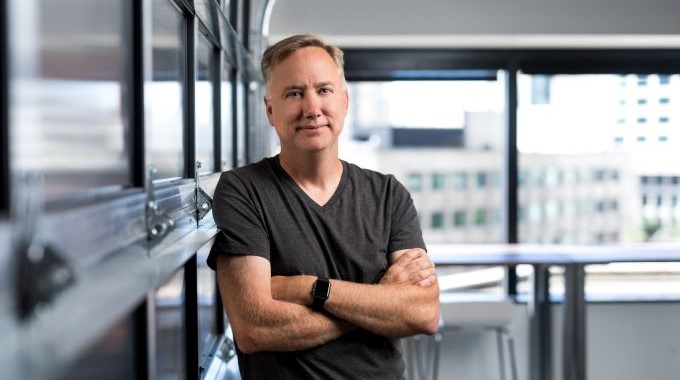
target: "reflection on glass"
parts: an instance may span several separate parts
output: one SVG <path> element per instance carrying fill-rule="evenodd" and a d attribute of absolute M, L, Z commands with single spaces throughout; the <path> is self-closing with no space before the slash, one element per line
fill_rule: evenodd
<path fill-rule="evenodd" d="M 213 85 L 216 83 L 214 66 L 215 52 L 204 37 L 200 36 L 197 51 L 197 78 L 195 88 L 195 112 L 196 118 L 195 122 L 196 136 L 196 160 L 202 163 L 200 173 L 213 173 L 215 168 L 214 149 L 214 106 Z"/>
<path fill-rule="evenodd" d="M 233 155 L 234 117 L 232 109 L 233 97 L 233 70 L 226 60 L 222 69 L 221 94 L 221 145 L 221 171 L 232 169 L 234 165 L 233 160 Z"/>
<path fill-rule="evenodd" d="M 128 90 L 125 81 L 126 42 L 124 36 L 124 2 L 120 0 L 74 0 L 67 3 L 52 1 L 38 1 L 32 6 L 27 2 L 16 2 L 16 12 L 23 22 L 12 23 L 10 56 L 14 62 L 10 90 L 10 102 L 12 121 L 10 128 L 13 170 L 42 172 L 45 179 L 45 191 L 48 196 L 57 196 L 81 190 L 101 187 L 129 185 L 130 179 L 126 149 L 125 97 Z"/>
<path fill-rule="evenodd" d="M 184 173 L 183 146 L 184 104 L 183 86 L 185 81 L 186 60 L 185 53 L 185 27 L 184 18 L 175 7 L 166 0 L 154 0 L 152 4 L 152 50 L 151 54 L 152 70 L 152 77 L 145 80 L 145 90 L 146 160 L 147 164 L 153 164 L 157 169 L 157 178 L 169 178 L 182 177 Z"/>
<path fill-rule="evenodd" d="M 185 330 L 184 309 L 185 299 L 184 270 L 182 269 L 173 274 L 168 281 L 157 289 L 155 293 L 156 351 L 156 362 L 157 378 L 163 380 L 177 380 L 184 379 L 186 372 L 184 334 Z"/>
<path fill-rule="evenodd" d="M 532 243 L 597 244 L 680 241 L 680 208 L 674 199 L 680 191 L 676 178 L 680 178 L 680 166 L 676 165 L 680 157 L 680 108 L 671 106 L 675 99 L 680 101 L 680 75 L 612 75 L 585 75 L 519 76 L 518 140 L 520 172 L 525 173 L 526 181 L 521 181 L 519 191 L 520 209 L 528 210 L 528 216 L 520 220 L 518 228 L 520 241 Z M 641 294 L 664 294 L 675 288 L 672 283 L 680 283 L 680 265 L 666 263 L 662 264 L 621 264 L 589 267 L 586 288 L 589 297 L 637 297 Z M 554 269 L 557 277 L 550 287 L 553 294 L 564 292 L 560 269 Z M 533 94 L 541 86 L 541 95 Z"/>
<path fill-rule="evenodd" d="M 197 254 L 197 282 L 198 304 L 199 350 L 199 364 L 209 352 L 213 342 L 217 339 L 217 326 L 215 318 L 217 314 L 216 307 L 216 296 L 217 298 L 215 272 L 208 267 L 206 261 L 212 244 L 212 240 L 209 243 L 200 248 Z"/>
<path fill-rule="evenodd" d="M 486 243 L 501 242 L 503 238 L 502 218 L 491 217 L 489 213 L 495 210 L 505 210 L 501 181 L 491 180 L 503 171 L 504 111 L 504 85 L 496 81 L 443 81 L 350 82 L 350 110 L 340 146 L 342 158 L 363 167 L 393 174 L 410 191 L 420 219 L 424 240 L 428 243 Z M 503 268 L 448 267 L 439 269 L 441 291 L 468 291 L 501 292 L 501 283 L 505 276 Z"/>

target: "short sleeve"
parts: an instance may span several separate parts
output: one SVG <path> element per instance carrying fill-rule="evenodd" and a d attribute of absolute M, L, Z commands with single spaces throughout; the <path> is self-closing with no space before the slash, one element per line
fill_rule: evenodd
<path fill-rule="evenodd" d="M 261 208 L 255 201 L 256 187 L 246 179 L 231 170 L 222 174 L 216 187 L 213 199 L 213 216 L 218 229 L 219 229 L 207 260 L 207 265 L 215 271 L 217 256 L 221 254 L 236 255 L 254 255 L 263 257 L 269 260 L 270 246 Z"/>
<path fill-rule="evenodd" d="M 389 241 L 388 246 L 388 252 L 391 252 L 402 249 L 415 248 L 421 248 L 426 249 L 417 213 L 410 194 L 402 184 L 392 176 L 390 176 L 391 216 L 391 224 Z"/>

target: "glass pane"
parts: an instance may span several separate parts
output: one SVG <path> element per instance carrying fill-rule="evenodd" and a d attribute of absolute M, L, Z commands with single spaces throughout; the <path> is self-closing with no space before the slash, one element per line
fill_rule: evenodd
<path fill-rule="evenodd" d="M 109 380 L 132 379 L 136 377 L 135 350 L 146 348 L 136 346 L 133 318 L 127 317 L 111 327 L 94 345 L 85 350 L 85 354 L 67 367 L 57 378 L 64 380 L 87 380 L 94 379 Z"/>
<path fill-rule="evenodd" d="M 225 60 L 222 70 L 221 93 L 220 92 L 221 100 L 221 170 L 230 170 L 233 166 L 233 153 L 234 117 L 232 109 L 233 105 L 233 69 Z"/>
<path fill-rule="evenodd" d="M 342 158 L 363 167 L 394 175 L 410 191 L 419 215 L 426 243 L 498 243 L 503 241 L 503 222 L 501 216 L 504 209 L 503 186 L 499 173 L 503 173 L 504 109 L 504 84 L 500 81 L 472 80 L 468 81 L 435 80 L 431 81 L 350 82 L 350 110 L 340 146 Z M 479 289 L 500 292 L 505 271 L 468 267 L 440 269 L 442 291 Z"/>
<path fill-rule="evenodd" d="M 12 169 L 20 171 L 34 171 L 44 173 L 46 196 L 56 196 L 87 189 L 112 186 L 128 186 L 130 182 L 126 144 L 127 128 L 125 99 L 128 92 L 125 81 L 127 50 L 124 30 L 125 6 L 122 0 L 75 0 L 65 3 L 54 1 L 14 2 L 13 18 L 23 20 L 12 24 L 10 56 L 13 60 L 10 91 L 11 123 L 10 129 Z"/>
<path fill-rule="evenodd" d="M 150 78 L 145 78 L 145 90 L 146 160 L 147 164 L 153 164 L 157 169 L 157 178 L 174 178 L 184 176 L 183 142 L 184 98 L 183 92 L 185 79 L 186 62 L 185 51 L 185 24 L 184 19 L 180 12 L 166 0 L 154 0 L 152 4 L 152 49 L 151 60 L 152 72 Z"/>
<path fill-rule="evenodd" d="M 211 173 L 215 171 L 214 136 L 214 85 L 216 81 L 214 64 L 215 56 L 215 52 L 205 38 L 201 37 L 199 40 L 197 52 L 197 78 L 195 88 L 195 112 L 196 118 L 195 122 L 196 136 L 196 160 L 202 163 L 199 173 Z"/>
<path fill-rule="evenodd" d="M 184 335 L 185 331 L 184 309 L 185 299 L 184 270 L 182 269 L 171 276 L 167 282 L 159 287 L 155 293 L 156 350 L 156 362 L 157 378 L 164 380 L 177 380 L 184 379 L 186 372 Z"/>
<path fill-rule="evenodd" d="M 215 272 L 208 267 L 206 262 L 212 243 L 212 241 L 200 248 L 197 254 L 197 277 L 198 311 L 199 343 L 199 364 L 203 361 L 204 357 L 208 354 L 212 344 L 217 338 L 217 327 L 216 318 L 217 314 L 216 305 L 216 297 L 217 297 Z"/>
<path fill-rule="evenodd" d="M 236 137 L 237 160 L 236 165 L 240 167 L 247 163 L 246 140 L 246 122 L 245 107 L 246 101 L 245 84 L 244 79 L 242 74 L 237 75 L 236 90 L 236 110 L 237 114 Z"/>
<path fill-rule="evenodd" d="M 596 244 L 680 241 L 680 209 L 677 205 L 680 150 L 680 108 L 672 105 L 680 99 L 680 75 L 612 75 L 519 75 L 518 142 L 521 178 L 519 192 L 521 214 L 518 229 L 521 242 L 536 243 Z M 680 279 L 680 269 L 674 264 L 663 264 L 664 270 L 659 272 L 658 266 L 638 264 L 616 264 L 589 268 L 587 291 L 589 296 L 610 295 L 631 295 L 627 285 L 637 284 L 638 293 L 665 292 L 660 282 Z"/>

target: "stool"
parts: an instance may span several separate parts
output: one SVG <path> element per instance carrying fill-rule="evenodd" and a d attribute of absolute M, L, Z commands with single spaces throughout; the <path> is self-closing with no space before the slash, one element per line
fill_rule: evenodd
<path fill-rule="evenodd" d="M 514 304 L 508 297 L 482 295 L 478 294 L 442 293 L 440 297 L 441 309 L 439 330 L 435 335 L 430 337 L 422 335 L 410 338 L 406 343 L 406 349 L 409 379 L 438 379 L 441 343 L 446 334 L 458 331 L 470 331 L 493 332 L 496 336 L 501 379 L 506 380 L 506 356 L 509 356 L 511 380 L 517 380 L 517 373 L 513 339 L 506 326 L 511 322 L 514 312 Z M 426 363 L 430 357 L 432 365 L 428 368 Z M 508 355 L 506 355 L 506 343 Z"/>

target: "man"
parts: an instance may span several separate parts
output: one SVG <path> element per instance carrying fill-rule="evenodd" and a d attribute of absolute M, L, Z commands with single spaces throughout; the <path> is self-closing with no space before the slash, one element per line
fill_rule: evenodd
<path fill-rule="evenodd" d="M 217 269 L 220 290 L 235 338 L 241 374 L 244 379 L 404 379 L 404 365 L 395 338 L 422 333 L 436 333 L 439 315 L 439 289 L 433 264 L 427 257 L 416 213 L 409 194 L 394 177 L 363 169 L 338 159 L 338 137 L 342 130 L 349 100 L 344 77 L 342 52 L 313 36 L 302 35 L 288 38 L 267 49 L 262 60 L 262 70 L 266 85 L 265 103 L 268 120 L 277 132 L 282 147 L 279 155 L 223 174 L 214 195 L 214 216 L 220 232 L 217 236 L 208 260 L 210 266 Z"/>

